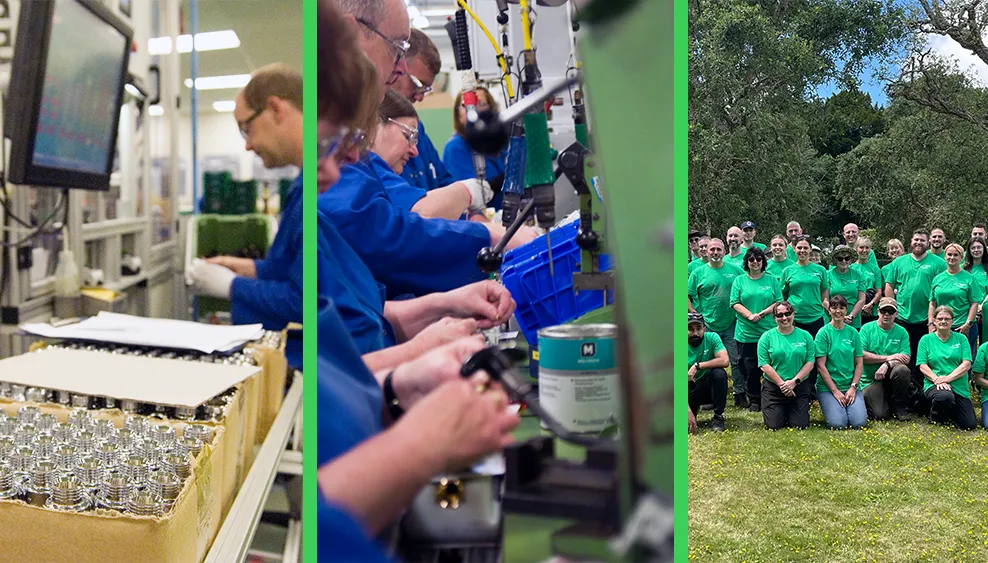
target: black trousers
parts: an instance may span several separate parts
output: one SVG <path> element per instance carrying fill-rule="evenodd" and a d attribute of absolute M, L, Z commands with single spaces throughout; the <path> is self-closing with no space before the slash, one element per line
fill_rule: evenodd
<path fill-rule="evenodd" d="M 777 385 L 767 380 L 763 380 L 761 392 L 761 404 L 764 422 L 767 428 L 773 430 L 789 427 L 804 429 L 809 425 L 810 384 L 805 380 L 795 388 L 795 397 L 788 397 L 784 395 Z"/>
<path fill-rule="evenodd" d="M 930 422 L 938 424 L 948 424 L 952 423 L 962 430 L 972 430 L 976 428 L 977 421 L 971 400 L 963 397 L 950 390 L 941 390 L 931 387 L 924 393 L 931 404 L 930 411 Z"/>
<path fill-rule="evenodd" d="M 908 401 L 910 409 L 922 416 L 928 415 L 930 407 L 930 401 L 923 391 L 924 382 L 925 378 L 916 365 L 917 353 L 919 340 L 929 332 L 929 326 L 926 322 L 916 323 L 904 323 L 897 318 L 896 322 L 905 328 L 909 336 L 910 344 L 910 363 L 911 377 Z"/>
<path fill-rule="evenodd" d="M 794 323 L 795 327 L 800 328 L 809 332 L 810 336 L 815 339 L 816 335 L 823 327 L 826 323 L 823 317 L 809 324 L 798 323 Z M 810 384 L 809 387 L 809 391 L 811 398 L 815 396 L 816 383 L 818 374 L 814 362 L 814 366 L 805 381 Z"/>
<path fill-rule="evenodd" d="M 862 392 L 869 418 L 875 420 L 883 420 L 892 415 L 902 414 L 908 406 L 908 397 L 911 375 L 909 368 L 905 365 L 897 364 L 887 372 L 885 378 L 874 382 L 866 387 Z"/>
<path fill-rule="evenodd" d="M 757 401 L 760 399 L 761 389 L 762 371 L 758 365 L 757 356 L 757 342 L 751 343 L 746 343 L 738 342 L 737 344 L 739 357 L 738 364 L 745 382 L 745 390 L 750 400 Z"/>
<path fill-rule="evenodd" d="M 727 395 L 728 391 L 727 386 L 728 377 L 726 371 L 722 368 L 713 368 L 705 375 L 695 381 L 689 382 L 688 403 L 694 415 L 698 416 L 701 405 L 713 403 L 714 417 L 722 417 L 726 407 Z"/>

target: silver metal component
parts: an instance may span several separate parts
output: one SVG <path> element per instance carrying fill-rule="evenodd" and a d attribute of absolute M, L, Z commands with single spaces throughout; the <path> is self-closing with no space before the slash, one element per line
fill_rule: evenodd
<path fill-rule="evenodd" d="M 35 424 L 41 414 L 41 410 L 37 406 L 26 405 L 19 408 L 17 418 L 18 422 L 23 425 L 28 424 Z"/>
<path fill-rule="evenodd" d="M 57 448 L 54 453 L 53 458 L 57 468 L 61 470 L 73 470 L 77 464 L 78 455 L 76 449 L 69 445 L 64 445 Z"/>
<path fill-rule="evenodd" d="M 184 456 L 188 456 L 190 452 L 189 448 L 181 441 L 176 441 L 175 443 L 171 444 L 168 448 L 164 450 L 163 457 L 170 454 L 175 454 Z"/>
<path fill-rule="evenodd" d="M 125 421 L 124 428 L 130 430 L 135 439 L 142 438 L 146 436 L 150 426 L 149 422 L 145 417 L 139 416 L 128 416 Z"/>
<path fill-rule="evenodd" d="M 175 430 L 172 426 L 165 424 L 159 424 L 154 429 L 154 437 L 157 444 L 167 447 L 175 443 L 176 439 L 176 434 Z"/>
<path fill-rule="evenodd" d="M 37 437 L 34 446 L 34 452 L 36 457 L 41 458 L 51 458 L 57 444 L 55 439 L 51 435 L 43 434 Z"/>
<path fill-rule="evenodd" d="M 112 421 L 104 419 L 96 420 L 94 431 L 95 436 L 100 440 L 104 440 L 113 434 L 116 430 L 116 429 Z"/>
<path fill-rule="evenodd" d="M 14 437 L 16 446 L 32 447 L 38 434 L 37 428 L 31 424 L 27 424 L 25 425 L 21 425 L 16 431 Z"/>
<path fill-rule="evenodd" d="M 90 509 L 92 504 L 90 499 L 76 477 L 64 475 L 57 478 L 51 488 L 50 497 L 46 503 L 46 508 L 57 510 L 76 512 L 81 512 Z"/>
<path fill-rule="evenodd" d="M 110 397 L 103 397 L 104 403 L 104 408 L 109 409 L 113 409 L 117 408 L 117 399 Z"/>
<path fill-rule="evenodd" d="M 8 382 L 0 382 L 0 397 L 7 398 L 11 398 L 11 384 Z"/>
<path fill-rule="evenodd" d="M 188 437 L 192 437 L 200 441 L 205 444 L 210 444 L 212 441 L 213 429 L 208 426 L 200 424 L 187 425 L 183 432 L 183 436 Z"/>
<path fill-rule="evenodd" d="M 10 470 L 14 473 L 26 474 L 33 468 L 36 460 L 32 448 L 28 447 L 19 447 L 10 453 L 9 460 Z"/>
<path fill-rule="evenodd" d="M 17 422 L 16 418 L 11 417 L 0 411 L 0 436 L 12 436 L 15 434 L 17 427 Z"/>
<path fill-rule="evenodd" d="M 25 395 L 27 402 L 36 403 L 45 403 L 49 402 L 48 395 L 49 397 L 49 390 L 42 388 L 32 387 L 27 389 Z"/>
<path fill-rule="evenodd" d="M 54 462 L 50 460 L 42 460 L 37 463 L 28 476 L 26 476 L 22 482 L 22 491 L 24 495 L 24 500 L 30 504 L 37 506 L 44 506 L 49 497 L 51 487 L 57 477 L 57 469 Z"/>
<path fill-rule="evenodd" d="M 150 464 L 156 464 L 159 460 L 159 451 L 158 446 L 152 439 L 147 439 L 135 445 L 134 452 L 140 454 L 145 459 L 145 463 Z"/>
<path fill-rule="evenodd" d="M 164 508 L 163 501 L 161 497 L 148 488 L 140 488 L 132 491 L 126 503 L 127 511 L 133 514 L 143 516 L 161 516 Z"/>
<path fill-rule="evenodd" d="M 82 453 L 87 453 L 92 452 L 96 449 L 98 442 L 97 436 L 92 432 L 88 430 L 83 431 L 78 433 L 75 438 L 75 446 L 78 451 Z"/>
<path fill-rule="evenodd" d="M 188 452 L 192 454 L 193 458 L 197 458 L 201 452 L 204 444 L 198 439 L 190 436 L 184 436 L 177 444 L 182 447 Z"/>
<path fill-rule="evenodd" d="M 132 480 L 134 484 L 142 484 L 146 481 L 148 473 L 148 465 L 147 461 L 143 455 L 135 454 L 131 454 L 119 468 Z"/>
<path fill-rule="evenodd" d="M 13 436 L 4 436 L 0 438 L 0 459 L 6 459 L 13 450 L 15 446 L 15 442 Z"/>
<path fill-rule="evenodd" d="M 67 418 L 69 423 L 78 430 L 85 430 L 91 427 L 94 423 L 91 413 L 85 409 L 80 409 L 76 408 L 70 412 Z"/>
<path fill-rule="evenodd" d="M 76 394 L 72 394 L 71 399 L 71 406 L 75 408 L 86 409 L 90 409 L 91 400 L 90 396 L 86 395 Z"/>
<path fill-rule="evenodd" d="M 77 430 L 69 423 L 56 423 L 51 430 L 51 434 L 58 442 L 66 443 L 74 441 Z"/>
<path fill-rule="evenodd" d="M 20 488 L 13 472 L 9 466 L 7 465 L 0 464 L 0 499 L 7 499 L 19 496 L 20 494 Z"/>
<path fill-rule="evenodd" d="M 119 464 L 121 460 L 121 450 L 117 444 L 109 442 L 105 442 L 100 445 L 96 453 L 98 457 L 107 468 L 113 467 Z"/>
<path fill-rule="evenodd" d="M 165 470 L 156 472 L 149 479 L 148 488 L 162 499 L 164 512 L 169 510 L 174 503 L 181 491 L 182 486 L 182 482 L 177 475 L 169 471 Z"/>
<path fill-rule="evenodd" d="M 125 413 L 135 414 L 139 413 L 140 409 L 140 403 L 137 401 L 127 399 L 123 399 L 119 401 L 119 408 Z"/>
<path fill-rule="evenodd" d="M 41 414 L 35 422 L 36 426 L 40 432 L 50 434 L 58 423 L 57 418 L 51 414 Z"/>
<path fill-rule="evenodd" d="M 85 487 L 92 489 L 98 487 L 103 479 L 104 466 L 100 458 L 93 456 L 88 456 L 80 462 L 75 470 L 76 475 L 80 484 Z"/>
<path fill-rule="evenodd" d="M 111 468 L 104 474 L 104 479 L 96 496 L 98 505 L 102 507 L 121 511 L 125 511 L 133 486 L 131 478 L 121 470 L 115 468 Z"/>
<path fill-rule="evenodd" d="M 133 449 L 136 439 L 133 432 L 129 429 L 125 428 L 118 431 L 114 436 L 116 444 L 123 450 L 129 450 Z"/>
<path fill-rule="evenodd" d="M 23 385 L 15 384 L 11 384 L 10 391 L 10 397 L 13 401 L 18 402 L 26 402 L 26 387 Z"/>
<path fill-rule="evenodd" d="M 164 456 L 162 463 L 164 467 L 171 470 L 181 478 L 184 479 L 189 477 L 191 473 L 191 465 L 189 455 L 169 454 Z"/>
<path fill-rule="evenodd" d="M 196 407 L 178 406 L 175 409 L 175 418 L 179 420 L 188 421 L 194 421 L 196 417 L 197 409 Z"/>
<path fill-rule="evenodd" d="M 67 391 L 61 390 L 57 390 L 55 393 L 56 400 L 58 404 L 65 405 L 70 405 L 71 401 L 71 393 Z"/>

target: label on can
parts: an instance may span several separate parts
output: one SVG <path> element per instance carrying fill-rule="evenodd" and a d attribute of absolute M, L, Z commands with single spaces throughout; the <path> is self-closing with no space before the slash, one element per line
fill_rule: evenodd
<path fill-rule="evenodd" d="M 598 432 L 609 426 L 618 416 L 618 380 L 614 347 L 615 325 L 556 326 L 539 332 L 539 395 L 542 406 L 566 429 L 575 432 Z"/>

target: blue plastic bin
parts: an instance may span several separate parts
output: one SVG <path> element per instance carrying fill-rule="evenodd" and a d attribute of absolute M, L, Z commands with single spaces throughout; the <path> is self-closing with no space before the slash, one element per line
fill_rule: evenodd
<path fill-rule="evenodd" d="M 544 327 L 559 325 L 573 320 L 604 305 L 602 290 L 582 291 L 577 294 L 573 288 L 572 273 L 580 271 L 581 251 L 575 240 L 579 229 L 579 220 L 550 232 L 554 275 L 550 273 L 546 235 L 507 253 L 502 265 L 501 278 L 504 285 L 510 292 L 517 304 L 515 315 L 521 330 L 529 343 L 537 344 L 537 331 Z M 600 261 L 601 270 L 611 270 L 611 256 L 603 254 Z M 608 302 L 613 303 L 613 295 L 608 295 Z"/>

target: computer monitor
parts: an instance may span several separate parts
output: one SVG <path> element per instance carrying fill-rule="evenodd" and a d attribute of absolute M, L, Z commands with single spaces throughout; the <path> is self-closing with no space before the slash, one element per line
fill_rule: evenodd
<path fill-rule="evenodd" d="M 11 144 L 7 179 L 17 184 L 107 191 L 112 168 L 123 92 L 132 40 L 132 30 L 99 2 L 92 0 L 32 0 L 21 2 L 20 13 L 5 114 L 5 130 Z"/>

